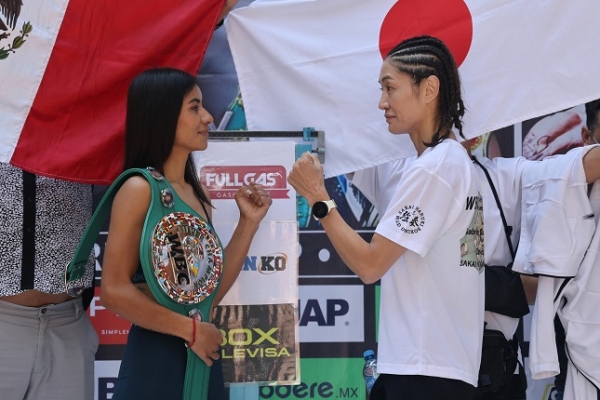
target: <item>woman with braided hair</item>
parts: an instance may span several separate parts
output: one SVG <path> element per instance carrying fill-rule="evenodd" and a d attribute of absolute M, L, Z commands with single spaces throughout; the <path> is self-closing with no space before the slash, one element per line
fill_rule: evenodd
<path fill-rule="evenodd" d="M 370 242 L 366 241 L 343 221 L 325 188 L 322 167 L 317 158 L 307 152 L 295 163 L 288 180 L 298 193 L 306 198 L 341 258 L 362 281 L 370 285 L 381 279 L 381 302 L 379 324 L 377 380 L 370 393 L 370 399 L 455 399 L 460 400 L 473 399 L 477 385 L 484 322 L 483 227 L 482 204 L 475 170 L 463 146 L 457 141 L 452 128 L 462 135 L 461 119 L 465 111 L 461 95 L 457 66 L 445 44 L 434 37 L 422 36 L 405 40 L 389 52 L 382 65 L 379 80 L 382 90 L 379 107 L 383 112 L 392 134 L 409 134 L 418 156 L 404 170 L 397 186 L 380 188 L 377 194 L 391 199 Z"/>

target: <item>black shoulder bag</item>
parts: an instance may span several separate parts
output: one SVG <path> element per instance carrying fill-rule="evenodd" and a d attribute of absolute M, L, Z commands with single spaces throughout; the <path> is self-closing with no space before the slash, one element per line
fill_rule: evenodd
<path fill-rule="evenodd" d="M 512 271 L 512 262 L 506 266 L 502 265 L 498 266 L 485 265 L 485 310 L 515 318 L 520 318 L 529 313 L 529 307 L 522 282 L 519 274 Z M 497 204 L 503 224 L 506 237 L 511 255 L 514 261 L 515 254 L 510 237 L 512 230 L 507 224 L 499 198 L 490 176 L 486 168 L 473 156 L 473 161 L 484 171 Z"/>
<path fill-rule="evenodd" d="M 518 359 L 518 342 L 516 334 L 511 341 L 507 340 L 501 331 L 490 329 L 484 329 L 482 351 L 477 392 L 477 396 L 483 396 L 487 393 L 494 393 L 502 390 L 506 392 L 506 387 L 514 385 L 514 372 L 517 365 L 521 368 L 518 379 L 520 386 L 519 391 L 527 386 L 523 381 L 524 377 L 521 364 Z M 485 310 L 515 318 L 519 318 L 529 313 L 529 308 L 522 283 L 519 274 L 512 271 L 512 262 L 505 266 L 493 266 L 485 265 Z M 495 187 L 487 170 L 476 158 L 472 157 L 473 161 L 483 169 L 497 204 L 502 220 L 506 237 L 511 255 L 514 261 L 515 254 L 510 237 L 512 229 L 507 223 Z"/>

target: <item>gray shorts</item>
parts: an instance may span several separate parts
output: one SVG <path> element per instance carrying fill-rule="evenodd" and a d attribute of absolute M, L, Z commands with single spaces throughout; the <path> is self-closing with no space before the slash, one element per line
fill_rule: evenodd
<path fill-rule="evenodd" d="M 55 305 L 49 305 L 37 308 L 21 306 L 0 300 L 0 391 L 2 400 L 34 400 L 38 399 L 51 400 L 92 400 L 94 396 L 94 364 L 95 354 L 98 347 L 98 337 L 83 307 L 80 298 Z"/>

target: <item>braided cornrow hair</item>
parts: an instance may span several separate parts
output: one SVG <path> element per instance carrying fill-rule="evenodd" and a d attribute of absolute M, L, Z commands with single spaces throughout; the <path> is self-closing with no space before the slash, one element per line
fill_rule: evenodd
<path fill-rule="evenodd" d="M 430 143 L 424 143 L 425 146 L 433 147 L 448 137 L 453 126 L 456 127 L 461 137 L 465 138 L 462 131 L 462 119 L 465 109 L 461 96 L 461 86 L 457 66 L 449 50 L 441 40 L 430 36 L 420 36 L 405 40 L 392 49 L 388 54 L 386 58 L 392 62 L 400 72 L 408 74 L 412 79 L 413 83 L 417 85 L 424 79 L 432 75 L 437 76 L 440 82 L 439 99 L 439 125 Z M 441 136 L 441 132 L 446 132 Z"/>

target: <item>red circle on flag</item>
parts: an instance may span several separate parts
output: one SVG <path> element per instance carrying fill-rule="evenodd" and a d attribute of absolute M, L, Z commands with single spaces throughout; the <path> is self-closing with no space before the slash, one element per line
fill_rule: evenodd
<path fill-rule="evenodd" d="M 402 41 L 411 37 L 423 35 L 433 36 L 443 41 L 451 52 L 457 65 L 460 66 L 466 57 L 471 46 L 473 30 L 473 25 L 470 10 L 463 0 L 430 0 L 426 1 L 418 0 L 399 0 L 392 7 L 387 14 L 381 26 L 379 42 L 380 53 L 384 59 L 389 51 Z"/>

